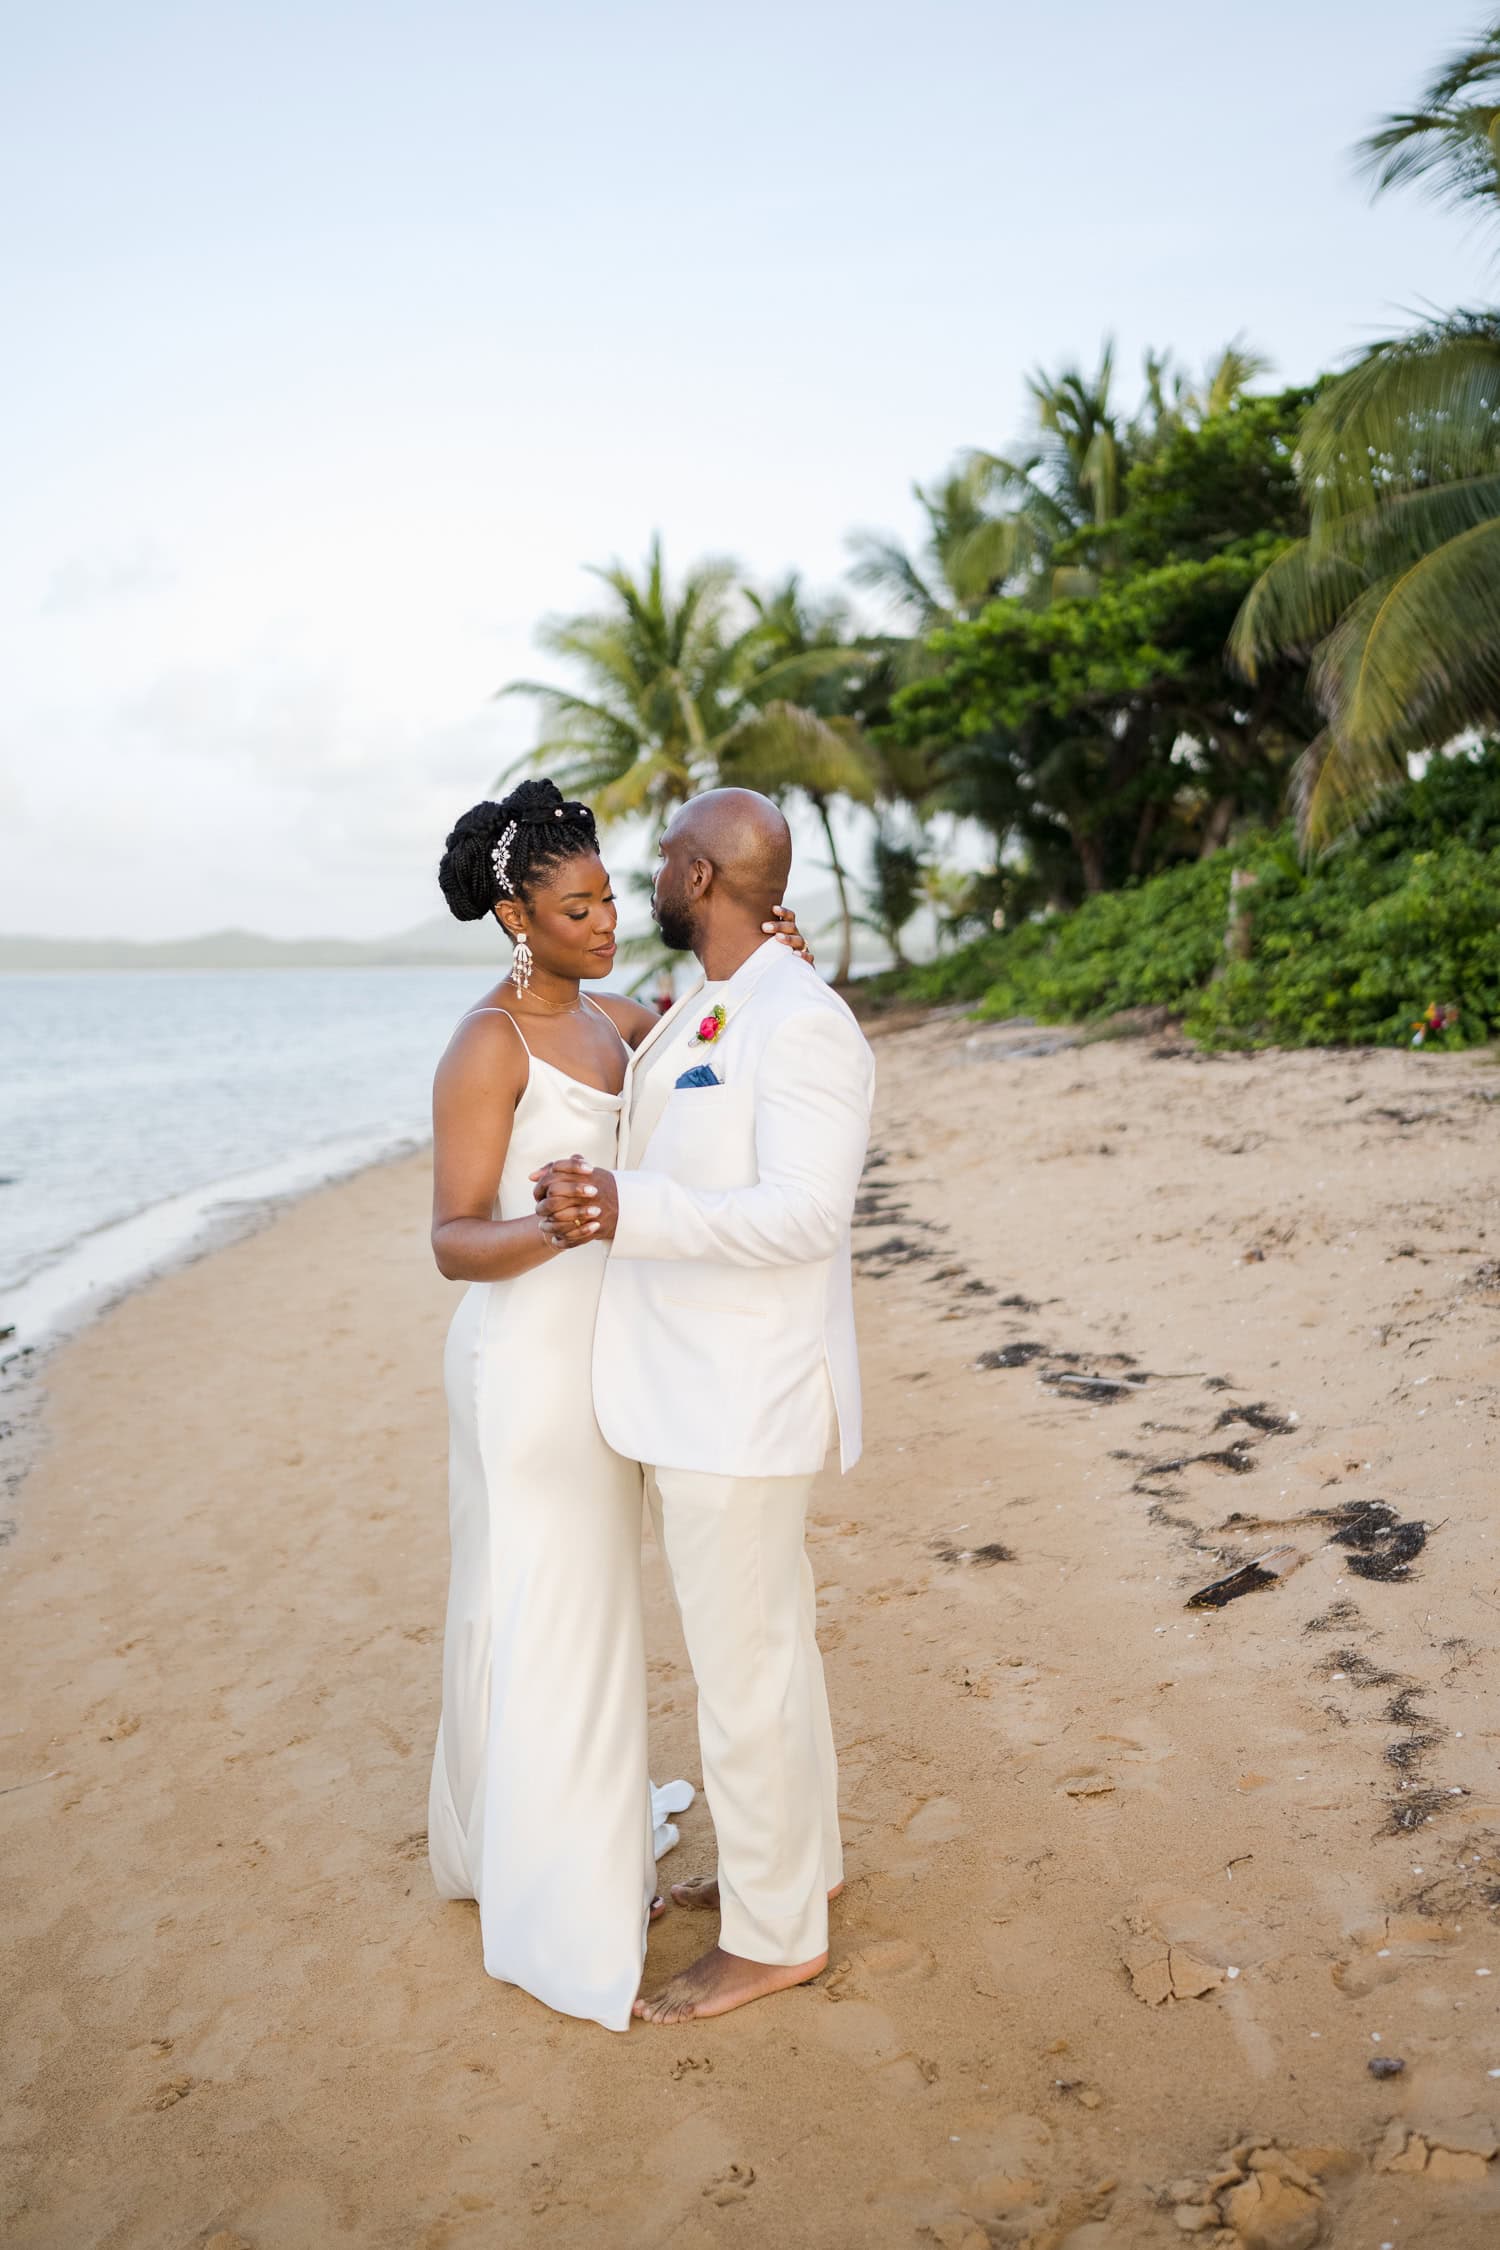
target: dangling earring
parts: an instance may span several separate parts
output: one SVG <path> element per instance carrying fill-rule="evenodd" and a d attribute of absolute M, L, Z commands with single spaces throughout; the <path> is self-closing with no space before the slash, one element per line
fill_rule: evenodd
<path fill-rule="evenodd" d="M 518 994 L 524 995 L 529 988 L 533 967 L 533 956 L 525 935 L 520 933 L 514 940 L 514 951 L 511 974 L 513 984 Z"/>

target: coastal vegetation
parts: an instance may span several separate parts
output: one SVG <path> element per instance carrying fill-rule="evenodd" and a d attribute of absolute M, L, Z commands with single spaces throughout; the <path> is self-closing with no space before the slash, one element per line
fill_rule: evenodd
<path fill-rule="evenodd" d="M 757 589 L 725 560 L 701 562 L 674 586 L 655 541 L 642 569 L 603 568 L 598 609 L 547 623 L 540 638 L 570 680 L 511 683 L 541 706 L 536 760 L 611 819 L 663 816 L 694 791 L 734 781 L 804 805 L 820 826 L 837 901 L 835 976 L 848 979 L 857 925 L 878 929 L 899 967 L 883 989 L 974 1001 L 983 1011 L 1083 1018 L 1144 1005 L 1180 1010 L 1193 1037 L 1221 1045 L 1396 1040 L 1468 1041 L 1500 1031 L 1500 752 L 1481 738 L 1500 727 L 1500 307 L 1439 313 L 1303 388 L 1267 389 L 1269 363 L 1238 337 L 1196 376 L 1166 352 L 1148 352 L 1135 396 L 1126 398 L 1109 342 L 1093 368 L 1038 369 L 1028 379 L 1025 429 L 1003 453 L 972 447 L 916 494 L 925 530 L 918 550 L 868 528 L 850 535 L 852 601 L 809 594 L 796 577 Z M 1419 186 L 1494 230 L 1500 215 L 1500 19 L 1357 152 L 1376 192 Z M 940 936 L 937 962 L 907 970 L 902 935 L 925 906 Z M 957 820 L 988 842 L 979 870 L 944 857 Z"/>

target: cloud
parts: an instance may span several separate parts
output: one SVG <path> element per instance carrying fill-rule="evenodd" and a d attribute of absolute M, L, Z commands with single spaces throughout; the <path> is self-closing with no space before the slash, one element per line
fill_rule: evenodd
<path fill-rule="evenodd" d="M 154 749 L 214 767 L 234 766 L 261 779 L 275 793 L 363 795 L 437 786 L 447 792 L 469 790 L 466 803 L 489 786 L 505 759 L 506 739 L 501 715 L 493 703 L 426 724 L 411 715 L 371 709 L 365 684 L 346 682 L 339 668 L 309 657 L 293 638 L 274 631 L 230 665 L 179 667 L 160 673 L 120 714 L 132 731 Z"/>
<path fill-rule="evenodd" d="M 56 568 L 40 603 L 43 615 L 74 615 L 168 589 L 176 583 L 177 574 L 165 552 L 154 542 L 143 537 L 130 547 L 110 554 L 71 558 Z"/>

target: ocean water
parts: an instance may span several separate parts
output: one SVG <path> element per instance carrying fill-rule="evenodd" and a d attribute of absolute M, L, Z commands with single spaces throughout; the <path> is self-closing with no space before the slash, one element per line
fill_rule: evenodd
<path fill-rule="evenodd" d="M 483 970 L 465 969 L 209 971 L 0 975 L 0 1318 L 23 1343 L 72 1324 L 145 1273 L 161 1268 L 243 1212 L 427 1139 L 432 1072 L 456 1020 L 490 983 Z"/>

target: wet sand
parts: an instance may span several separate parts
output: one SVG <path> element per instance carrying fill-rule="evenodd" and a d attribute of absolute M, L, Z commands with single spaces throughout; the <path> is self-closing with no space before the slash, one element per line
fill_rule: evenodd
<path fill-rule="evenodd" d="M 422 1161 L 371 1170 L 126 1302 L 60 1353 L 47 1371 L 46 1450 L 21 1489 L 4 1564 L 0 1814 L 7 1896 L 0 2235 L 17 2249 L 488 2250 L 501 2245 L 1128 2250 L 1177 2241 L 1477 2250 L 1500 2232 L 1500 1822 L 1495 1458 L 1500 1391 L 1500 1075 L 1490 1059 L 1399 1054 L 1200 1059 L 1159 1040 L 1084 1045 L 946 1020 L 882 1038 L 880 1112 L 858 1239 L 870 1450 L 851 1480 L 825 1482 L 810 1532 L 843 1777 L 850 1880 L 819 1983 L 721 2022 L 608 2036 L 484 1979 L 473 1910 L 432 1896 L 422 1834 L 446 1569 L 441 1339 L 455 1296 L 429 1265 Z M 650 1555 L 654 1769 L 698 1776 L 690 1683 Z M 704 1918 L 675 1912 L 652 1937 L 653 1969 L 670 1970 L 706 1939 Z M 1265 1587 L 1215 1610 L 1186 1607 L 1194 1591 L 1266 1556 Z M 712 1864 L 701 1805 L 664 1874 Z"/>

